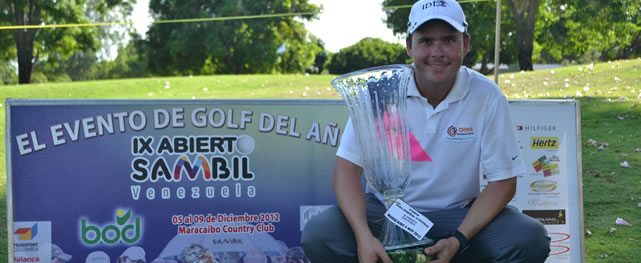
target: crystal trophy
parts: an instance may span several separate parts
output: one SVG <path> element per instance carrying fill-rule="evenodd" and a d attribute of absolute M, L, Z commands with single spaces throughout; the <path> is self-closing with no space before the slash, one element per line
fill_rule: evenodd
<path fill-rule="evenodd" d="M 360 144 L 362 154 L 364 174 L 370 186 L 382 194 L 385 206 L 389 209 L 396 199 L 403 199 L 405 186 L 409 183 L 411 161 L 408 125 L 406 119 L 407 88 L 414 68 L 406 65 L 385 65 L 361 70 L 342 75 L 332 80 L 332 84 L 342 96 L 347 105 L 354 130 Z M 415 250 L 422 254 L 422 249 L 415 248 L 434 244 L 432 240 L 425 237 L 419 240 L 386 218 L 379 238 L 386 250 L 390 252 Z"/>

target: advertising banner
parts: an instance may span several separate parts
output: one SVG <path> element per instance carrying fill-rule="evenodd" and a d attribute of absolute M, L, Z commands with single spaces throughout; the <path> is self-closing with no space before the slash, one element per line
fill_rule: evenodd
<path fill-rule="evenodd" d="M 347 118 L 345 105 L 338 101 L 67 101 L 8 101 L 8 131 L 9 167 L 8 194 L 12 236 L 15 262 L 49 262 L 53 256 L 72 262 L 82 262 L 109 258 L 109 262 L 115 262 L 120 258 L 143 259 L 147 262 L 196 262 L 203 257 L 235 258 L 252 253 L 268 257 L 275 262 L 302 255 L 299 247 L 302 225 L 327 205 L 335 203 L 331 182 L 331 169 L 341 130 Z"/>
<path fill-rule="evenodd" d="M 584 262 L 582 179 L 581 173 L 580 120 L 578 102 L 574 101 L 538 101 L 514 101 L 510 102 L 516 134 L 526 166 L 527 173 L 518 179 L 516 198 L 511 202 L 524 213 L 540 221 L 547 228 L 551 241 L 551 249 L 550 256 L 546 262 Z"/>
<path fill-rule="evenodd" d="M 348 116 L 346 106 L 339 100 L 208 100 L 204 101 L 140 100 L 8 100 L 7 105 L 7 191 L 9 226 L 9 262 L 50 262 L 54 259 L 64 262 L 158 262 L 177 263 L 240 262 L 240 258 L 255 258 L 262 262 L 304 262 L 305 257 L 300 246 L 300 234 L 306 222 L 327 207 L 336 204 L 331 182 L 336 149 Z M 577 107 L 575 101 L 512 101 L 513 120 L 528 172 L 518 179 L 517 195 L 511 203 L 546 225 L 552 239 L 552 253 L 547 262 L 583 262 L 582 211 Z"/>

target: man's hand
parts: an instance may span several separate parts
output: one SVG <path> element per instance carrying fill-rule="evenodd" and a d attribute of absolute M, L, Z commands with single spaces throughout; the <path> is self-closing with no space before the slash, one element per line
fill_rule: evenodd
<path fill-rule="evenodd" d="M 460 245 L 457 239 L 453 237 L 448 237 L 450 238 L 440 240 L 433 246 L 426 248 L 424 252 L 428 255 L 432 255 L 437 258 L 431 261 L 433 263 L 447 263 L 451 261 L 458 251 Z"/>
<path fill-rule="evenodd" d="M 359 262 L 362 263 L 376 263 L 380 262 L 387 263 L 392 263 L 391 259 L 387 254 L 381 242 L 376 238 L 372 235 L 371 235 L 357 242 L 358 248 L 357 247 Z"/>

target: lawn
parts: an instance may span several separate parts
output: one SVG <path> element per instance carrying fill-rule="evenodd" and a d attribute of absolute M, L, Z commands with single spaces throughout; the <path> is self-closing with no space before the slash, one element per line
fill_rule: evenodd
<path fill-rule="evenodd" d="M 501 73 L 499 84 L 510 99 L 575 98 L 581 102 L 581 131 L 583 170 L 584 214 L 586 233 L 586 262 L 637 262 L 641 254 L 641 138 L 641 59 L 573 66 L 522 73 Z M 5 98 L 52 99 L 105 99 L 109 98 L 162 99 L 217 99 L 284 98 L 299 99 L 340 98 L 329 83 L 333 76 L 277 75 L 224 75 L 218 76 L 153 78 L 64 83 L 39 84 L 16 86 L 0 86 L 0 138 L 5 138 Z M 0 244 L 0 259 L 7 258 L 5 140 L 0 141 L 0 198 Z M 614 225 L 617 217 L 626 219 L 632 226 Z"/>

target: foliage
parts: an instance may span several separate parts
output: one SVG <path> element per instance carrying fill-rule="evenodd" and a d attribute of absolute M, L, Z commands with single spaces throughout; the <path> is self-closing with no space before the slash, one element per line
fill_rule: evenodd
<path fill-rule="evenodd" d="M 385 22 L 388 28 L 392 29 L 393 33 L 399 35 L 406 34 L 408 26 L 408 19 L 410 11 L 410 8 L 404 6 L 410 6 L 417 1 L 411 0 L 383 0 L 383 10 L 386 14 Z"/>
<path fill-rule="evenodd" d="M 466 13 L 466 18 L 468 22 L 468 32 L 471 37 L 471 44 L 470 51 L 466 57 L 464 64 L 470 67 L 477 63 L 481 64 L 480 70 L 483 74 L 487 74 L 493 71 L 493 68 L 489 68 L 487 64 L 494 64 L 494 52 L 496 29 L 496 2 L 492 1 L 485 1 L 483 2 L 475 2 L 461 3 Z M 500 45 L 501 49 L 499 59 L 502 64 L 511 64 L 515 62 L 516 58 L 514 50 L 516 49 L 514 37 L 514 26 L 511 22 L 511 15 L 507 6 L 502 5 Z"/>
<path fill-rule="evenodd" d="M 542 6 L 541 11 L 541 18 L 537 22 L 537 42 L 542 48 L 544 55 L 552 62 L 560 62 L 564 60 L 575 61 L 585 63 L 597 60 L 610 60 L 635 57 L 641 55 L 641 2 L 633 0 L 596 1 L 582 0 L 546 0 Z"/>
<path fill-rule="evenodd" d="M 35 65 L 41 61 L 45 64 L 52 63 L 48 66 L 42 66 L 42 68 L 54 68 L 58 63 L 67 61 L 77 50 L 82 50 L 85 55 L 94 52 L 100 48 L 99 30 L 92 27 L 66 27 L 51 29 L 37 29 L 15 30 L 5 37 L 13 42 L 7 50 L 16 50 L 15 55 L 18 61 L 19 83 L 28 83 L 31 79 L 31 74 Z M 0 3 L 0 24 L 19 25 L 61 24 L 95 22 L 91 18 L 102 17 L 98 14 L 105 14 L 116 6 L 129 7 L 120 10 L 124 15 L 128 15 L 127 11 L 131 12 L 131 5 L 134 0 L 89 1 L 81 0 L 36 1 L 7 0 Z M 14 55 L 3 49 L 0 53 L 0 57 L 13 58 Z"/>
<path fill-rule="evenodd" d="M 365 38 L 351 46 L 342 49 L 331 57 L 328 67 L 328 69 L 331 74 L 341 74 L 370 67 L 391 64 L 402 64 L 410 62 L 406 52 L 405 47 L 399 44 L 393 44 L 377 38 Z"/>
<path fill-rule="evenodd" d="M 330 56 L 329 52 L 323 49 L 323 51 L 319 52 L 316 56 L 314 60 L 313 71 L 309 72 L 312 73 L 316 73 L 321 74 L 325 71 L 326 65 L 329 61 Z"/>
<path fill-rule="evenodd" d="M 310 42 L 303 24 L 291 16 L 256 19 L 230 19 L 219 21 L 188 23 L 154 24 L 150 29 L 147 36 L 147 45 L 149 68 L 152 73 L 163 75 L 176 75 L 222 73 L 270 73 L 276 70 L 284 72 L 301 72 L 312 64 L 317 50 L 307 48 Z M 165 20 L 185 18 L 231 17 L 266 14 L 317 12 L 318 8 L 304 0 L 280 0 L 276 1 L 260 0 L 222 0 L 212 1 L 206 0 L 170 1 L 152 0 L 149 5 L 154 18 Z M 280 58 L 282 62 L 278 65 L 279 58 L 275 51 L 282 43 L 286 43 L 287 52 Z M 312 15 L 296 16 L 303 19 L 313 19 Z"/>
<path fill-rule="evenodd" d="M 0 61 L 0 85 L 4 85 L 17 83 L 17 76 L 15 73 L 15 68 L 12 64 L 5 62 L 4 63 Z"/>
<path fill-rule="evenodd" d="M 41 80 L 37 81 L 34 80 L 36 74 L 41 74 L 50 81 L 62 80 L 66 79 L 71 80 L 87 80 L 94 79 L 93 77 L 95 70 L 95 66 L 98 62 L 95 52 L 78 50 L 73 52 L 70 56 L 65 56 L 58 54 L 51 55 L 45 62 L 36 64 L 33 72 L 31 82 L 38 83 L 42 82 Z"/>
<path fill-rule="evenodd" d="M 286 45 L 286 50 L 284 54 L 280 55 L 278 68 L 281 73 L 300 73 L 308 71 L 314 72 L 314 63 L 317 55 L 324 51 L 324 48 L 321 40 L 314 36 L 307 33 L 302 24 L 295 24 L 295 27 L 291 28 L 284 26 L 284 30 L 281 33 L 295 37 L 292 39 L 302 39 L 305 41 L 288 41 L 284 42 Z M 286 32 L 285 30 L 293 30 L 290 32 Z"/>
<path fill-rule="evenodd" d="M 118 48 L 118 56 L 112 61 L 101 61 L 95 74 L 95 79 L 110 79 L 129 78 L 150 76 L 147 69 L 147 58 L 144 51 L 145 43 L 138 35 L 131 35 L 132 40 L 128 42 L 126 46 Z"/>

